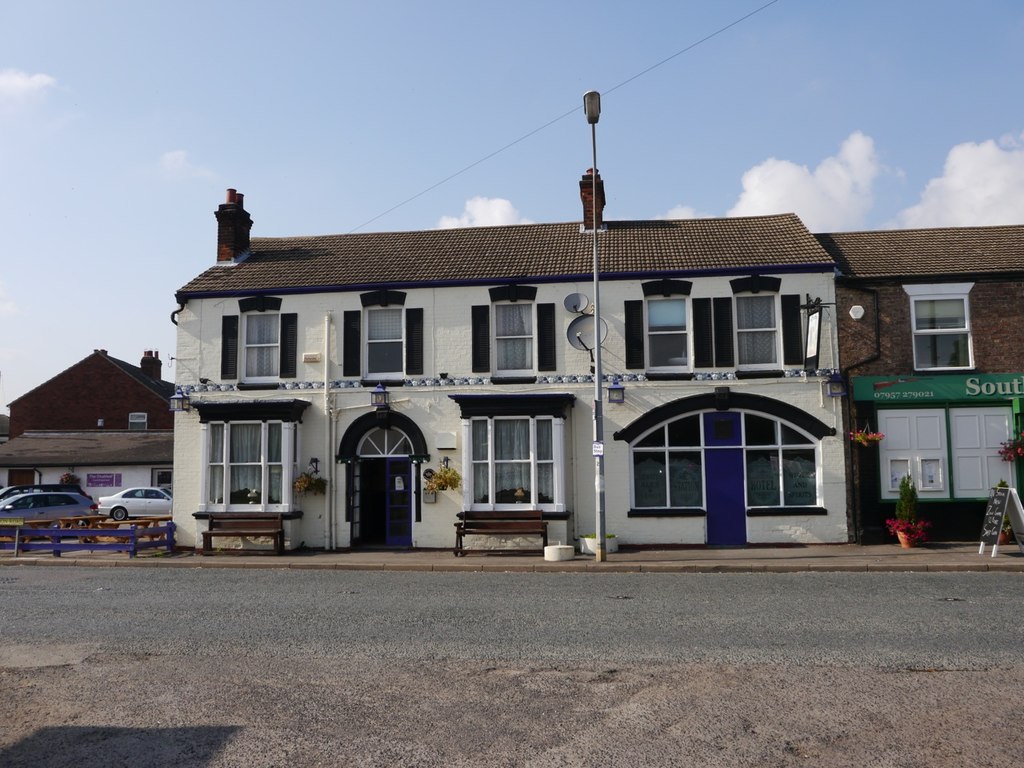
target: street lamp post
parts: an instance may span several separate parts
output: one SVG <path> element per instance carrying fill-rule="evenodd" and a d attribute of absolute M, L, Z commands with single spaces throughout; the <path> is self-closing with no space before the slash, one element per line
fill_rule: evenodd
<path fill-rule="evenodd" d="M 593 440 L 593 452 L 595 464 L 595 493 L 596 507 L 595 562 L 606 562 L 604 455 L 603 430 L 602 364 L 598 236 L 598 209 L 596 147 L 596 128 L 600 115 L 600 94 L 596 91 L 590 91 L 584 94 L 584 105 L 587 122 L 591 125 L 592 143 L 592 246 L 595 338 L 594 359 Z"/>

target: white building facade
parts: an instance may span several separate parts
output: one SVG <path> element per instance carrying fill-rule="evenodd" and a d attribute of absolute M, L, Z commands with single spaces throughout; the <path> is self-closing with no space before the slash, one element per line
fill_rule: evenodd
<path fill-rule="evenodd" d="M 837 352 L 833 261 L 795 216 L 675 221 L 604 222 L 598 217 L 601 334 L 593 324 L 592 222 L 301 238 L 248 238 L 251 221 L 233 190 L 219 210 L 218 263 L 178 291 L 178 384 L 190 407 L 175 417 L 175 511 L 179 545 L 195 545 L 210 513 L 235 511 L 286 516 L 287 546 L 332 549 L 370 546 L 452 548 L 457 515 L 466 510 L 541 509 L 549 523 L 550 540 L 569 543 L 595 529 L 592 339 L 602 334 L 603 383 L 625 387 L 623 404 L 603 404 L 606 521 L 622 546 L 845 542 L 848 538 L 841 404 L 830 393 Z M 462 475 L 458 490 L 425 491 L 426 478 L 443 465 Z M 296 493 L 295 480 L 304 472 L 324 479 L 325 493 Z"/>

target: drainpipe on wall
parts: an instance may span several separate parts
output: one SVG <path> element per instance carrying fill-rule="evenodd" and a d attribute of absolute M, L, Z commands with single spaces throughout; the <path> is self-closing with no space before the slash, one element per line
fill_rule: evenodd
<path fill-rule="evenodd" d="M 324 326 L 324 353 L 323 372 L 324 380 L 323 405 L 326 422 L 325 433 L 324 462 L 326 463 L 327 483 L 325 518 L 325 550 L 335 550 L 334 500 L 335 496 L 335 463 L 333 459 L 334 454 L 332 450 L 333 426 L 333 409 L 330 402 L 329 354 L 332 317 L 331 312 L 325 313 Z"/>
<path fill-rule="evenodd" d="M 862 287 L 854 287 L 858 290 L 872 295 L 873 303 L 875 330 L 874 336 L 875 346 L 874 353 L 840 369 L 844 380 L 849 382 L 850 389 L 845 407 L 847 412 L 847 422 L 851 421 L 853 405 L 853 389 L 849 374 L 853 369 L 872 362 L 881 357 L 880 336 L 880 318 L 879 293 L 877 289 Z M 862 526 L 860 486 L 860 482 L 853 482 L 851 492 L 851 501 L 853 505 L 854 517 L 854 532 L 856 543 L 862 543 Z M 845 449 L 850 459 L 859 454 L 852 450 L 849 441 L 845 440 L 846 445 Z M 861 469 L 860 462 L 858 459 L 857 466 L 859 480 Z"/>

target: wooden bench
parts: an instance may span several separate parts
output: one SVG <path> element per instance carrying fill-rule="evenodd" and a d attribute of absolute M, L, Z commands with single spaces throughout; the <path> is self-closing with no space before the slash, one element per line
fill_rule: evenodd
<path fill-rule="evenodd" d="M 218 550 L 235 554 L 270 553 L 284 555 L 284 517 L 279 514 L 211 513 L 208 519 L 208 529 L 202 532 L 203 540 L 201 554 L 205 555 L 213 553 L 212 542 L 213 537 L 249 537 L 264 536 L 273 538 L 273 550 L 251 549 Z"/>
<path fill-rule="evenodd" d="M 455 524 L 456 540 L 454 551 L 454 556 L 462 556 L 470 552 L 510 552 L 514 553 L 533 552 L 543 553 L 543 548 L 548 545 L 547 521 L 543 520 L 542 510 L 526 509 L 505 511 L 466 511 L 461 514 L 462 519 Z M 541 536 L 542 546 L 538 550 L 513 548 L 505 549 L 482 549 L 472 550 L 464 547 L 464 537 L 469 535 L 492 536 Z"/>

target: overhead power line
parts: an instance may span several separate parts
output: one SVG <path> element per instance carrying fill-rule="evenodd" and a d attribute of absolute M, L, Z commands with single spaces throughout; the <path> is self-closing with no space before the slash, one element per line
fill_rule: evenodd
<path fill-rule="evenodd" d="M 562 120 L 579 112 L 580 107 L 577 105 L 545 123 L 445 177 L 350 230 L 349 234 L 360 230 L 372 223 L 415 200 L 479 165 L 511 148 Z M 601 91 L 603 95 L 609 94 L 648 74 L 671 61 L 722 34 L 772 6 L 781 0 L 769 0 L 769 2 L 738 18 L 610 88 Z"/>

